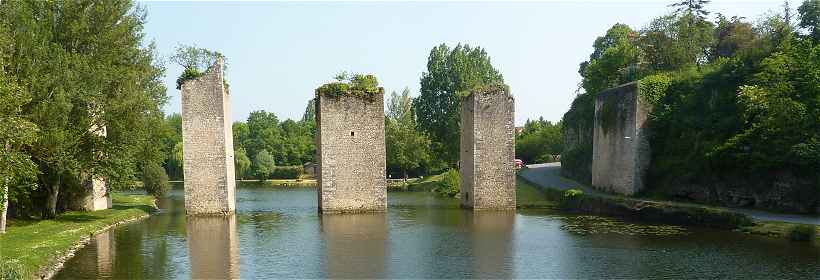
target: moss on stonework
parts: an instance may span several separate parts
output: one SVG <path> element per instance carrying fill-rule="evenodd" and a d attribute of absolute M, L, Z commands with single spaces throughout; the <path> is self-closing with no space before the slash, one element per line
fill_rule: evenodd
<path fill-rule="evenodd" d="M 597 113 L 597 118 L 601 125 L 604 134 L 606 134 L 612 129 L 615 124 L 616 120 L 618 116 L 618 106 L 614 100 L 608 98 L 603 100 L 601 107 Z"/>
<path fill-rule="evenodd" d="M 369 75 L 356 74 L 349 78 L 345 75 L 337 78 L 337 81 L 325 84 L 319 87 L 316 91 L 316 95 L 317 97 L 321 95 L 327 97 L 338 98 L 342 96 L 352 96 L 362 98 L 370 101 L 374 101 L 376 96 L 381 92 L 377 79 L 374 75 L 368 74 Z"/>
<path fill-rule="evenodd" d="M 469 90 L 460 92 L 460 95 L 464 97 L 468 97 L 475 93 L 503 93 L 509 95 L 510 90 L 508 85 L 500 83 L 495 83 L 491 84 L 484 84 L 473 87 Z"/>

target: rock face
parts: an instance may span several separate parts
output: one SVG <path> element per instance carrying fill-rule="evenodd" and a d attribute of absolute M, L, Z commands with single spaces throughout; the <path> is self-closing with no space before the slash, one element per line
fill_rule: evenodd
<path fill-rule="evenodd" d="M 592 176 L 592 186 L 602 190 L 627 195 L 631 195 L 643 189 L 646 171 L 649 165 L 651 152 L 648 138 L 647 117 L 651 107 L 640 99 L 638 83 L 634 82 L 601 92 L 595 98 L 595 119 L 593 143 Z"/>
<path fill-rule="evenodd" d="M 361 212 L 386 211 L 386 158 L 384 124 L 384 91 L 380 88 L 378 93 L 368 97 L 345 94 L 338 96 L 327 96 L 317 93 L 316 106 L 316 144 L 318 167 L 317 174 L 319 211 L 324 213 L 343 212 Z"/>
<path fill-rule="evenodd" d="M 470 208 L 478 210 L 487 209 L 516 209 L 515 186 L 514 151 L 514 99 L 505 89 L 495 88 L 486 90 L 476 91 L 461 100 L 461 134 L 460 145 L 461 205 L 466 208 Z"/>
<path fill-rule="evenodd" d="M 232 123 L 230 119 L 230 104 L 229 95 L 224 86 L 223 75 L 223 62 L 221 59 L 213 65 L 199 78 L 185 82 L 182 86 L 182 127 L 183 131 L 185 204 L 187 213 L 192 215 L 207 214 L 227 214 L 235 211 L 235 186 L 234 159 L 232 137 Z"/>

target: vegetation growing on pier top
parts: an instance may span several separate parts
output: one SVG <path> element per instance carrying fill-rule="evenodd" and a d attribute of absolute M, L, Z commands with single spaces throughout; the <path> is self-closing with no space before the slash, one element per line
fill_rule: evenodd
<path fill-rule="evenodd" d="M 196 79 L 204 75 L 205 72 L 221 58 L 223 61 L 223 72 L 227 70 L 227 62 L 225 62 L 225 57 L 219 52 L 197 47 L 196 45 L 185 45 L 181 44 L 176 47 L 174 55 L 169 59 L 173 62 L 183 67 L 184 70 L 176 82 L 176 89 L 181 90 L 181 85 L 188 81 Z M 227 89 L 227 82 L 225 82 L 226 91 Z"/>
<path fill-rule="evenodd" d="M 372 101 L 374 96 L 380 92 L 378 80 L 373 74 L 353 74 L 351 75 L 346 72 L 342 72 L 334 77 L 336 81 L 325 84 L 319 87 L 316 91 L 317 97 L 320 95 L 337 98 L 343 95 L 355 96 Z"/>

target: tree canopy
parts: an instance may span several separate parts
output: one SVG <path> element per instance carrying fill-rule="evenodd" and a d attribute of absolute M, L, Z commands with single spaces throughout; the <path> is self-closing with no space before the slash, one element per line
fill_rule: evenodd
<path fill-rule="evenodd" d="M 466 44 L 459 44 L 453 49 L 444 44 L 432 48 L 428 58 L 427 71 L 422 73 L 420 96 L 414 99 L 413 105 L 417 118 L 418 127 L 430 137 L 434 151 L 443 165 L 454 166 L 458 160 L 458 152 L 460 140 L 460 97 L 475 87 L 493 84 L 503 84 L 503 77 L 492 65 L 489 57 L 485 50 L 479 47 L 472 47 Z"/>

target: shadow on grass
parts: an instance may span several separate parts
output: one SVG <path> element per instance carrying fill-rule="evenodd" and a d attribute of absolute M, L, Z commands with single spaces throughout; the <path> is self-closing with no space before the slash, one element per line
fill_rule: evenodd
<path fill-rule="evenodd" d="M 57 220 L 61 221 L 78 222 L 86 222 L 103 219 L 102 217 L 87 214 L 77 213 L 72 213 L 70 214 L 65 214 L 58 217 Z"/>
<path fill-rule="evenodd" d="M 150 206 L 146 205 L 114 205 L 109 209 L 118 210 L 138 209 L 146 213 L 150 213 L 156 210 L 156 209 Z"/>

